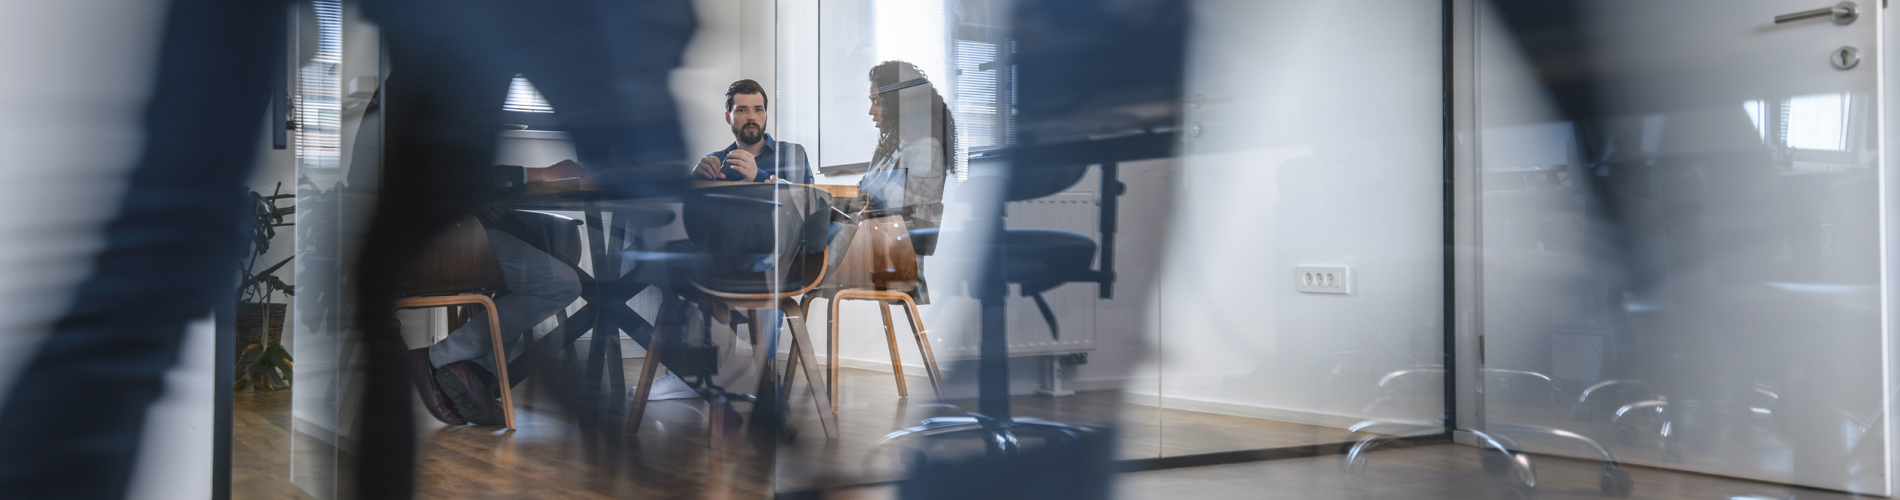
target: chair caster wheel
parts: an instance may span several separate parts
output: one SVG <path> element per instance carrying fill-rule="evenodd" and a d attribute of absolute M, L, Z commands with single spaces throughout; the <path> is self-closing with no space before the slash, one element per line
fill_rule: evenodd
<path fill-rule="evenodd" d="M 1511 459 L 1508 454 L 1491 449 L 1486 449 L 1482 451 L 1481 462 L 1484 470 L 1487 474 L 1496 475 L 1502 474 L 1509 469 Z"/>
<path fill-rule="evenodd" d="M 1604 495 L 1617 498 L 1626 498 L 1632 494 L 1634 486 L 1633 478 L 1628 472 L 1620 469 L 1606 467 L 1599 472 L 1599 488 Z"/>
<path fill-rule="evenodd" d="M 1615 441 L 1621 444 L 1628 445 L 1634 444 L 1638 441 L 1640 434 L 1636 428 L 1630 425 L 1618 423 L 1613 428 L 1613 434 Z"/>

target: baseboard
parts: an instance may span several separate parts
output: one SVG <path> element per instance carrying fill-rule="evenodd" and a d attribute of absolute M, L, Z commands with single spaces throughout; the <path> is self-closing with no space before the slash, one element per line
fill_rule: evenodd
<path fill-rule="evenodd" d="M 1165 396 L 1159 399 L 1166 408 L 1248 417 L 1289 422 L 1326 427 L 1345 429 L 1370 419 L 1364 418 L 1309 411 L 1248 405 Z M 1433 432 L 1443 432 L 1438 429 L 1432 429 Z"/>
<path fill-rule="evenodd" d="M 855 359 L 841 356 L 840 363 L 842 367 L 889 373 L 894 371 L 888 359 L 874 360 Z M 903 367 L 906 374 L 927 374 L 924 366 L 905 363 Z"/>
<path fill-rule="evenodd" d="M 1341 429 L 1347 429 L 1358 423 L 1376 419 L 1309 411 L 1210 401 L 1176 397 L 1156 397 L 1152 394 L 1129 393 L 1128 402 L 1144 405 L 1153 405 L 1158 401 L 1163 407 L 1171 409 L 1247 417 Z M 1398 435 L 1423 435 L 1444 433 L 1441 427 L 1418 425 L 1395 424 L 1384 425 L 1380 432 Z"/>

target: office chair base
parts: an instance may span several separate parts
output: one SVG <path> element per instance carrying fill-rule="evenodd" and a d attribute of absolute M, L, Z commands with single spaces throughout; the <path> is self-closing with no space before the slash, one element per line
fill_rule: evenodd
<path fill-rule="evenodd" d="M 888 462 L 880 463 L 878 459 L 897 451 L 903 443 L 920 440 L 951 440 L 967 437 L 974 437 L 983 444 L 986 452 L 1014 455 L 1024 452 L 1024 440 L 1041 437 L 1046 444 L 1074 439 L 1101 432 L 1102 429 L 1090 426 L 1060 423 L 1033 418 L 1019 418 L 1001 421 L 979 416 L 966 417 L 942 417 L 923 420 L 920 425 L 890 433 L 873 445 L 865 458 L 864 469 L 874 474 L 883 466 L 892 465 Z M 899 457 L 906 468 L 920 467 L 929 461 L 929 452 L 919 447 L 904 446 L 905 455 Z M 937 450 L 943 446 L 932 446 Z"/>
<path fill-rule="evenodd" d="M 1523 448 L 1505 434 L 1563 439 L 1578 443 L 1596 451 L 1603 461 L 1598 473 L 1600 491 L 1608 497 L 1621 498 L 1630 496 L 1634 487 L 1633 479 L 1609 451 L 1590 438 L 1566 430 L 1525 424 L 1489 423 L 1488 432 L 1467 429 L 1480 443 L 1480 461 L 1486 473 L 1508 477 L 1506 498 L 1532 498 L 1538 485 L 1536 470 L 1531 456 L 1519 450 Z M 1349 439 L 1341 456 L 1342 471 L 1353 476 L 1366 473 L 1368 456 L 1380 446 L 1398 440 L 1399 436 L 1377 433 L 1375 429 L 1390 427 L 1417 427 L 1431 422 L 1415 421 L 1365 421 L 1351 427 L 1347 435 Z"/>

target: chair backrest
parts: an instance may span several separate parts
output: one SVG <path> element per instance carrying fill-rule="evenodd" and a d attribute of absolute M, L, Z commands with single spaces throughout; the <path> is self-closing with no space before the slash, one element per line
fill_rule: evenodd
<path fill-rule="evenodd" d="M 811 268 L 814 264 L 821 268 L 827 242 L 832 198 L 825 190 L 810 186 L 779 183 L 752 183 L 695 189 L 684 198 L 684 226 L 689 239 L 698 250 L 710 256 L 708 263 L 700 270 L 702 283 L 733 282 L 746 280 L 781 282 L 796 272 L 800 285 L 822 278 Z M 746 266 L 759 255 L 770 255 L 786 265 L 775 265 L 771 271 L 758 274 Z"/>
<path fill-rule="evenodd" d="M 463 216 L 441 230 L 419 254 L 399 281 L 397 293 L 402 296 L 430 295 L 490 291 L 499 291 L 506 287 L 498 260 L 484 226 L 474 216 Z"/>

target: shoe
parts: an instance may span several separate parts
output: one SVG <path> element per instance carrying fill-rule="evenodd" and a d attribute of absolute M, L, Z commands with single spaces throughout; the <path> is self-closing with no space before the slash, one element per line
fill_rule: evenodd
<path fill-rule="evenodd" d="M 700 396 L 696 390 L 690 387 L 676 375 L 670 372 L 666 372 L 661 376 L 656 378 L 653 383 L 653 388 L 648 397 L 648 401 L 700 398 Z M 637 385 L 628 389 L 629 398 L 637 397 Z"/>
<path fill-rule="evenodd" d="M 444 366 L 436 371 L 435 378 L 437 385 L 458 414 L 470 423 L 480 425 L 504 425 L 504 410 L 497 398 L 489 396 L 490 392 L 478 374 L 484 369 L 468 361 L 459 361 Z"/>
<path fill-rule="evenodd" d="M 412 376 L 412 380 L 420 395 L 425 407 L 432 416 L 443 423 L 454 425 L 461 425 L 467 422 L 451 408 L 448 401 L 437 388 L 434 381 L 434 371 L 426 348 L 408 350 L 405 354 Z"/>

